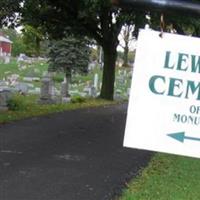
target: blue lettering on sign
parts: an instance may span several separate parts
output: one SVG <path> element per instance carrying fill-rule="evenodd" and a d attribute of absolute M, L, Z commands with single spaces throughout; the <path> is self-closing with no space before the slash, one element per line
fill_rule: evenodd
<path fill-rule="evenodd" d="M 149 83 L 149 88 L 151 92 L 157 95 L 165 95 L 171 97 L 183 98 L 188 99 L 193 98 L 197 100 L 200 100 L 200 82 L 196 81 L 188 80 L 183 80 L 178 78 L 161 76 L 162 75 L 155 75 L 150 78 Z M 177 58 L 174 62 L 171 58 L 171 52 L 167 51 L 165 56 L 164 69 L 171 70 L 175 70 L 185 72 L 189 71 L 192 73 L 199 73 L 200 75 L 200 56 L 186 54 L 184 53 L 179 53 L 177 54 Z"/>

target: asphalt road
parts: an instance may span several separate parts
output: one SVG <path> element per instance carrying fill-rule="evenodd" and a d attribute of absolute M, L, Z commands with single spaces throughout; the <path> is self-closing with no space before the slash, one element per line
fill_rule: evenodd
<path fill-rule="evenodd" d="M 48 116 L 24 120 L 0 126 L 0 200 L 110 200 L 120 193 L 125 184 L 131 177 L 135 177 L 140 169 L 147 165 L 152 154 L 150 152 L 128 149 L 122 147 L 125 123 L 127 105 L 112 106 L 104 108 L 86 109 L 65 112 Z"/>

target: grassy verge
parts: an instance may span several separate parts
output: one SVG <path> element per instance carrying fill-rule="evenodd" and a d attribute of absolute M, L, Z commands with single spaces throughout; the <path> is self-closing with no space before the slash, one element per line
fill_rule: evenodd
<path fill-rule="evenodd" d="M 83 102 L 77 102 L 65 104 L 40 105 L 37 102 L 38 97 L 33 95 L 29 95 L 31 96 L 19 96 L 15 97 L 15 102 L 17 102 L 16 110 L 12 111 L 0 112 L 0 123 L 4 123 L 22 119 L 37 116 L 46 115 L 52 113 L 61 112 L 67 110 L 90 107 L 94 107 L 108 105 L 116 104 L 117 102 L 112 101 L 108 101 L 100 99 L 86 99 L 85 98 Z"/>
<path fill-rule="evenodd" d="M 128 188 L 124 193 L 120 200 L 200 200 L 200 159 L 189 158 L 178 156 L 162 154 L 157 154 L 152 160 L 149 165 L 141 174 L 136 180 L 131 183 Z"/>

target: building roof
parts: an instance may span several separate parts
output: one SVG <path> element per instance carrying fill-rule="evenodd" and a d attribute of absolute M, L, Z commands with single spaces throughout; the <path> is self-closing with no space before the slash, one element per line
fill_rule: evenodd
<path fill-rule="evenodd" d="M 11 45 L 12 41 L 5 37 L 0 35 L 0 42 L 3 42 L 10 43 Z"/>

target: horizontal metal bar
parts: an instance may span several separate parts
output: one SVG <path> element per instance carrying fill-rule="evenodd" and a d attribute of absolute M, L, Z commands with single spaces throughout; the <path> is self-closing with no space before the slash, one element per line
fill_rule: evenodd
<path fill-rule="evenodd" d="M 178 11 L 183 13 L 184 11 L 187 15 L 189 11 L 190 14 L 199 15 L 200 15 L 200 1 L 194 0 L 111 0 L 114 4 L 119 6 L 136 7 L 140 7 L 146 9 L 146 8 L 151 9 L 163 10 L 168 11 L 168 9 L 170 9 L 169 11 Z"/>

